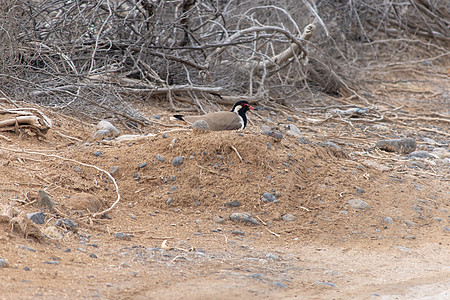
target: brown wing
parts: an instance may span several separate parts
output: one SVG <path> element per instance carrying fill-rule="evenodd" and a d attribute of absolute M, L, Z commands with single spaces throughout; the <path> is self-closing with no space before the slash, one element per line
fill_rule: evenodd
<path fill-rule="evenodd" d="M 208 123 L 210 130 L 214 131 L 229 130 L 237 130 L 242 128 L 243 124 L 242 120 L 237 113 L 233 112 L 225 111 L 220 111 L 222 112 L 217 112 L 205 115 L 199 116 L 184 116 L 182 119 L 191 124 L 199 120 L 203 120 Z"/>

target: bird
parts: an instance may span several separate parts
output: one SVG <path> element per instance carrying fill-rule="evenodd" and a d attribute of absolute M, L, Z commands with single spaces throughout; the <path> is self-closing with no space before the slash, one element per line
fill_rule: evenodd
<path fill-rule="evenodd" d="M 212 131 L 235 130 L 242 130 L 247 126 L 247 121 L 246 112 L 255 108 L 249 105 L 248 101 L 237 101 L 234 105 L 231 111 L 223 111 L 211 113 L 203 115 L 190 116 L 178 115 L 172 116 L 176 119 L 184 121 L 189 124 L 193 124 L 199 121 L 203 121 L 206 122 L 209 128 L 208 129 Z"/>

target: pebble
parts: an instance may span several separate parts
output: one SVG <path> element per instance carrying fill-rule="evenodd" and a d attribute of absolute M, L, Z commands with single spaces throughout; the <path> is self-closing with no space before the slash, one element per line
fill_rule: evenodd
<path fill-rule="evenodd" d="M 82 171 L 82 169 L 80 167 L 76 166 L 74 167 L 73 168 L 74 172 L 78 172 L 78 173 Z"/>
<path fill-rule="evenodd" d="M 279 201 L 274 197 L 276 196 L 271 193 L 266 192 L 262 194 L 261 200 L 262 200 L 267 203 L 267 202 L 271 202 L 275 203 Z"/>
<path fill-rule="evenodd" d="M 408 167 L 414 169 L 425 169 L 428 167 L 421 161 L 417 161 L 413 160 L 415 161 L 408 161 L 407 164 Z"/>
<path fill-rule="evenodd" d="M 32 270 L 28 267 L 24 267 L 23 270 L 28 271 Z"/>
<path fill-rule="evenodd" d="M 282 288 L 286 288 L 286 284 L 279 282 L 272 282 L 271 284 L 277 287 Z"/>
<path fill-rule="evenodd" d="M 270 253 L 265 256 L 267 257 L 265 258 L 270 259 L 274 261 L 278 261 L 279 259 L 279 257 L 273 254 Z"/>
<path fill-rule="evenodd" d="M 297 137 L 301 137 L 303 136 L 301 132 L 295 125 L 291 124 L 289 125 L 288 126 L 288 131 L 286 131 L 286 134 L 292 136 Z"/>
<path fill-rule="evenodd" d="M 117 166 L 111 166 L 110 169 L 110 174 L 114 174 L 118 172 L 117 171 L 119 170 L 119 167 Z"/>
<path fill-rule="evenodd" d="M 358 199 L 352 199 L 347 202 L 347 204 L 356 209 L 370 209 L 371 207 L 368 203 L 362 200 Z"/>
<path fill-rule="evenodd" d="M 172 165 L 176 167 L 177 166 L 179 166 L 183 164 L 184 162 L 184 158 L 180 156 L 178 156 L 174 158 L 172 162 Z"/>
<path fill-rule="evenodd" d="M 173 200 L 174 199 L 170 198 L 166 201 L 166 205 L 170 205 L 173 201 Z"/>
<path fill-rule="evenodd" d="M 131 240 L 131 236 L 128 234 L 120 232 L 118 232 L 115 234 L 115 238 L 118 239 L 129 241 Z"/>
<path fill-rule="evenodd" d="M 34 213 L 29 213 L 28 212 L 27 217 L 36 224 L 44 224 L 45 222 L 45 214 L 41 212 L 36 212 Z"/>
<path fill-rule="evenodd" d="M 30 247 L 24 245 L 19 248 L 26 250 L 33 252 L 36 252 L 36 250 Z"/>
<path fill-rule="evenodd" d="M 103 155 L 104 154 L 100 151 L 96 151 L 98 152 L 94 152 L 93 155 L 98 157 L 102 157 Z"/>
<path fill-rule="evenodd" d="M 446 226 L 443 226 L 443 229 L 448 232 L 450 232 L 450 227 Z"/>
<path fill-rule="evenodd" d="M 5 260 L 4 259 L 0 259 L 0 268 L 7 268 L 9 267 L 9 263 Z"/>
<path fill-rule="evenodd" d="M 256 279 L 262 279 L 263 277 L 263 275 L 259 273 L 255 273 L 248 276 L 251 278 Z"/>
<path fill-rule="evenodd" d="M 99 257 L 95 254 L 93 253 L 89 255 L 91 258 L 97 258 Z"/>
<path fill-rule="evenodd" d="M 158 120 L 161 119 L 161 116 L 157 115 L 153 115 L 153 118 L 158 119 Z"/>
<path fill-rule="evenodd" d="M 414 151 L 410 153 L 409 152 L 409 157 L 423 158 L 427 158 L 431 156 L 429 152 L 425 151 Z"/>
<path fill-rule="evenodd" d="M 213 220 L 216 224 L 217 223 L 221 224 L 225 222 L 224 218 L 220 217 L 222 216 L 215 215 L 213 218 Z"/>
<path fill-rule="evenodd" d="M 245 235 L 245 233 L 241 230 L 236 230 L 236 229 L 231 232 L 231 233 L 235 235 Z"/>
<path fill-rule="evenodd" d="M 402 139 L 380 140 L 374 145 L 382 150 L 384 150 L 390 152 L 395 152 L 399 153 L 408 154 L 416 150 L 416 143 L 415 139 L 411 138 L 404 138 Z"/>
<path fill-rule="evenodd" d="M 104 120 L 102 120 L 96 126 L 99 131 L 104 130 L 106 130 L 109 134 L 110 132 L 113 136 L 117 136 L 120 135 L 120 131 L 113 125 L 108 121 Z"/>
<path fill-rule="evenodd" d="M 336 284 L 335 284 L 331 282 L 326 282 L 314 281 L 315 284 L 328 286 L 331 287 L 337 287 Z"/>
<path fill-rule="evenodd" d="M 57 220 L 55 225 L 61 227 L 67 227 L 73 230 L 74 230 L 78 228 L 78 224 L 75 222 L 69 219 L 61 219 L 61 218 Z"/>
<path fill-rule="evenodd" d="M 169 138 L 169 135 L 168 134 L 164 134 L 163 133 L 162 138 Z"/>
<path fill-rule="evenodd" d="M 138 169 L 139 169 L 143 168 L 147 166 L 147 162 L 144 162 L 138 165 Z"/>
<path fill-rule="evenodd" d="M 393 224 L 393 219 L 390 217 L 386 217 L 382 219 L 384 220 L 383 221 L 384 223 Z"/>
<path fill-rule="evenodd" d="M 260 129 L 261 129 L 262 134 L 263 134 L 267 135 L 270 131 L 271 133 L 271 128 L 267 125 L 263 124 L 265 125 L 261 125 Z"/>
<path fill-rule="evenodd" d="M 55 261 L 44 261 L 45 264 L 50 264 L 59 265 L 59 262 Z"/>
<path fill-rule="evenodd" d="M 295 215 L 288 214 L 286 214 L 281 217 L 283 221 L 288 222 L 292 222 L 297 220 L 297 217 L 293 216 Z"/>
<path fill-rule="evenodd" d="M 412 250 L 406 247 L 400 246 L 395 246 L 393 247 L 403 252 L 410 253 L 408 252 L 412 252 Z"/>
<path fill-rule="evenodd" d="M 416 227 L 417 225 L 416 223 L 410 220 L 406 219 L 405 222 L 406 225 L 412 227 Z"/>
<path fill-rule="evenodd" d="M 232 213 L 229 218 L 234 222 L 240 222 L 251 225 L 260 225 L 260 224 L 257 220 L 253 218 L 247 213 Z"/>
<path fill-rule="evenodd" d="M 165 162 L 165 157 L 161 155 L 157 154 L 155 157 L 158 161 L 163 162 Z"/>
<path fill-rule="evenodd" d="M 173 186 L 168 190 L 171 192 L 173 192 L 177 190 L 179 188 L 177 186 Z"/>
<path fill-rule="evenodd" d="M 45 207 L 50 209 L 50 211 L 53 211 L 53 207 L 54 203 L 53 202 L 50 198 L 48 194 L 43 190 L 39 190 L 39 206 L 41 207 Z"/>
<path fill-rule="evenodd" d="M 233 200 L 235 201 L 230 201 L 225 203 L 225 206 L 232 207 L 237 207 L 241 206 L 241 202 L 237 200 Z"/>

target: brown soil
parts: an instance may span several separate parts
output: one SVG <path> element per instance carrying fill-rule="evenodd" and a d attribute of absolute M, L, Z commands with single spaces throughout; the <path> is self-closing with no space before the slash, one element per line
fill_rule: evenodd
<path fill-rule="evenodd" d="M 422 298 L 433 299 L 450 297 L 449 215 L 450 203 L 449 165 L 435 157 L 419 160 L 423 165 L 412 164 L 405 156 L 372 149 L 375 142 L 382 138 L 415 137 L 421 149 L 442 148 L 449 154 L 449 122 L 415 118 L 381 122 L 344 122 L 336 118 L 316 124 L 306 120 L 312 116 L 287 109 L 257 111 L 262 120 L 250 114 L 252 121 L 244 131 L 196 133 L 156 125 L 143 131 L 160 134 L 133 142 L 91 142 L 96 127 L 48 109 L 40 108 L 53 121 L 54 126 L 43 139 L 24 131 L 2 133 L 0 156 L 1 206 L 14 208 L 17 213 L 43 211 L 46 216 L 45 223 L 36 227 L 45 235 L 33 234 L 33 223 L 21 231 L 12 227 L 7 218 L 0 219 L 0 258 L 9 261 L 9 267 L 0 269 L 2 299 L 46 299 L 75 298 L 136 299 L 232 299 L 237 298 L 278 299 L 409 299 Z M 408 90 L 408 86 L 385 85 L 375 93 L 378 107 L 401 107 L 404 113 L 437 113 L 448 116 L 450 109 L 447 91 L 435 83 L 422 84 Z M 93 213 L 111 206 L 118 197 L 111 178 L 94 166 L 109 172 L 114 165 L 119 169 L 112 175 L 117 182 L 121 199 L 107 214 L 107 218 L 92 218 Z M 163 105 L 145 106 L 136 102 L 136 107 L 150 117 L 154 114 L 162 115 L 161 123 L 168 124 L 169 113 Z M 248 213 L 261 224 L 256 226 L 232 222 L 228 216 L 234 212 Z M 262 134 L 259 126 L 264 123 L 279 129 L 285 135 L 281 141 Z M 55 204 L 56 211 L 38 207 L 39 190 L 45 190 Z M 302 141 L 287 134 L 284 127 L 294 123 L 304 134 Z M 78 222 L 78 229 L 55 227 L 58 217 Z M 350 199 L 361 199 L 371 206 L 366 209 L 354 209 L 347 204 Z M 264 192 L 273 193 L 279 202 L 267 203 L 261 199 Z M 184 156 L 184 164 L 174 167 L 171 161 L 177 156 Z M 296 221 L 286 222 L 281 217 L 287 214 L 295 215 Z M 130 239 L 116 239 L 117 232 L 130 234 Z M 238 207 L 229 207 L 225 203 L 236 200 L 242 204 Z M 432 139 L 438 143 L 432 146 L 424 138 Z M 165 162 L 157 160 L 156 155 L 165 156 Z M 340 149 L 325 142 L 332 140 Z M 435 131 L 421 131 L 416 128 L 428 128 Z M 385 221 L 386 216 L 392 218 L 392 224 Z M 275 123 L 267 123 L 267 116 Z M 162 131 L 169 131 L 166 139 Z M 7 102 L 1 107 L 12 107 Z M 100 150 L 103 156 L 94 156 Z"/>

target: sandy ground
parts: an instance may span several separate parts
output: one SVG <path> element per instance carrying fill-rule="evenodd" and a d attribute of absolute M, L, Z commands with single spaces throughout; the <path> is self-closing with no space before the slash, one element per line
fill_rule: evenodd
<path fill-rule="evenodd" d="M 251 122 L 243 132 L 197 133 L 156 124 L 142 130 L 157 135 L 130 142 L 95 142 L 91 139 L 96 126 L 45 108 L 40 108 L 55 124 L 43 139 L 25 131 L 2 133 L 0 152 L 1 205 L 5 216 L 0 219 L 0 257 L 10 264 L 0 270 L 2 299 L 59 299 L 63 298 L 146 299 L 324 299 L 450 299 L 450 180 L 449 120 L 450 106 L 445 85 L 423 83 L 421 91 L 387 84 L 374 93 L 374 106 L 381 111 L 402 105 L 403 118 L 372 122 L 335 118 L 320 123 L 310 119 L 325 119 L 325 111 L 319 111 L 313 116 L 300 110 L 262 108 L 249 116 Z M 418 149 L 434 155 L 415 159 L 399 153 L 389 153 L 373 148 L 378 139 L 412 137 L 418 142 Z M 157 122 L 172 125 L 165 106 L 135 103 L 135 107 Z M 45 213 L 45 223 L 37 226 L 27 222 L 25 213 Z M 39 206 L 39 190 L 44 190 L 55 204 L 54 210 Z M 258 225 L 232 221 L 229 216 L 234 213 L 247 213 Z M 260 128 L 263 123 L 284 134 L 281 140 L 262 134 Z M 105 218 L 93 217 L 93 213 L 109 208 L 120 193 L 121 199 Z M 79 225 L 75 228 L 55 226 L 58 219 L 70 219 Z M 288 135 L 286 127 L 295 124 L 302 133 L 302 137 Z M 353 208 L 348 202 L 355 199 L 364 201 L 369 207 Z M 265 192 L 276 196 L 277 202 L 265 202 L 262 196 Z M 174 167 L 173 159 L 178 156 L 185 158 L 183 164 Z M 119 188 L 118 192 L 108 175 L 102 171 L 111 172 Z M 1 108 L 11 108 L 10 104 L 4 101 Z M 126 233 L 125 238 L 119 239 L 116 233 Z M 232 206 L 232 201 L 239 201 L 240 206 Z"/>

